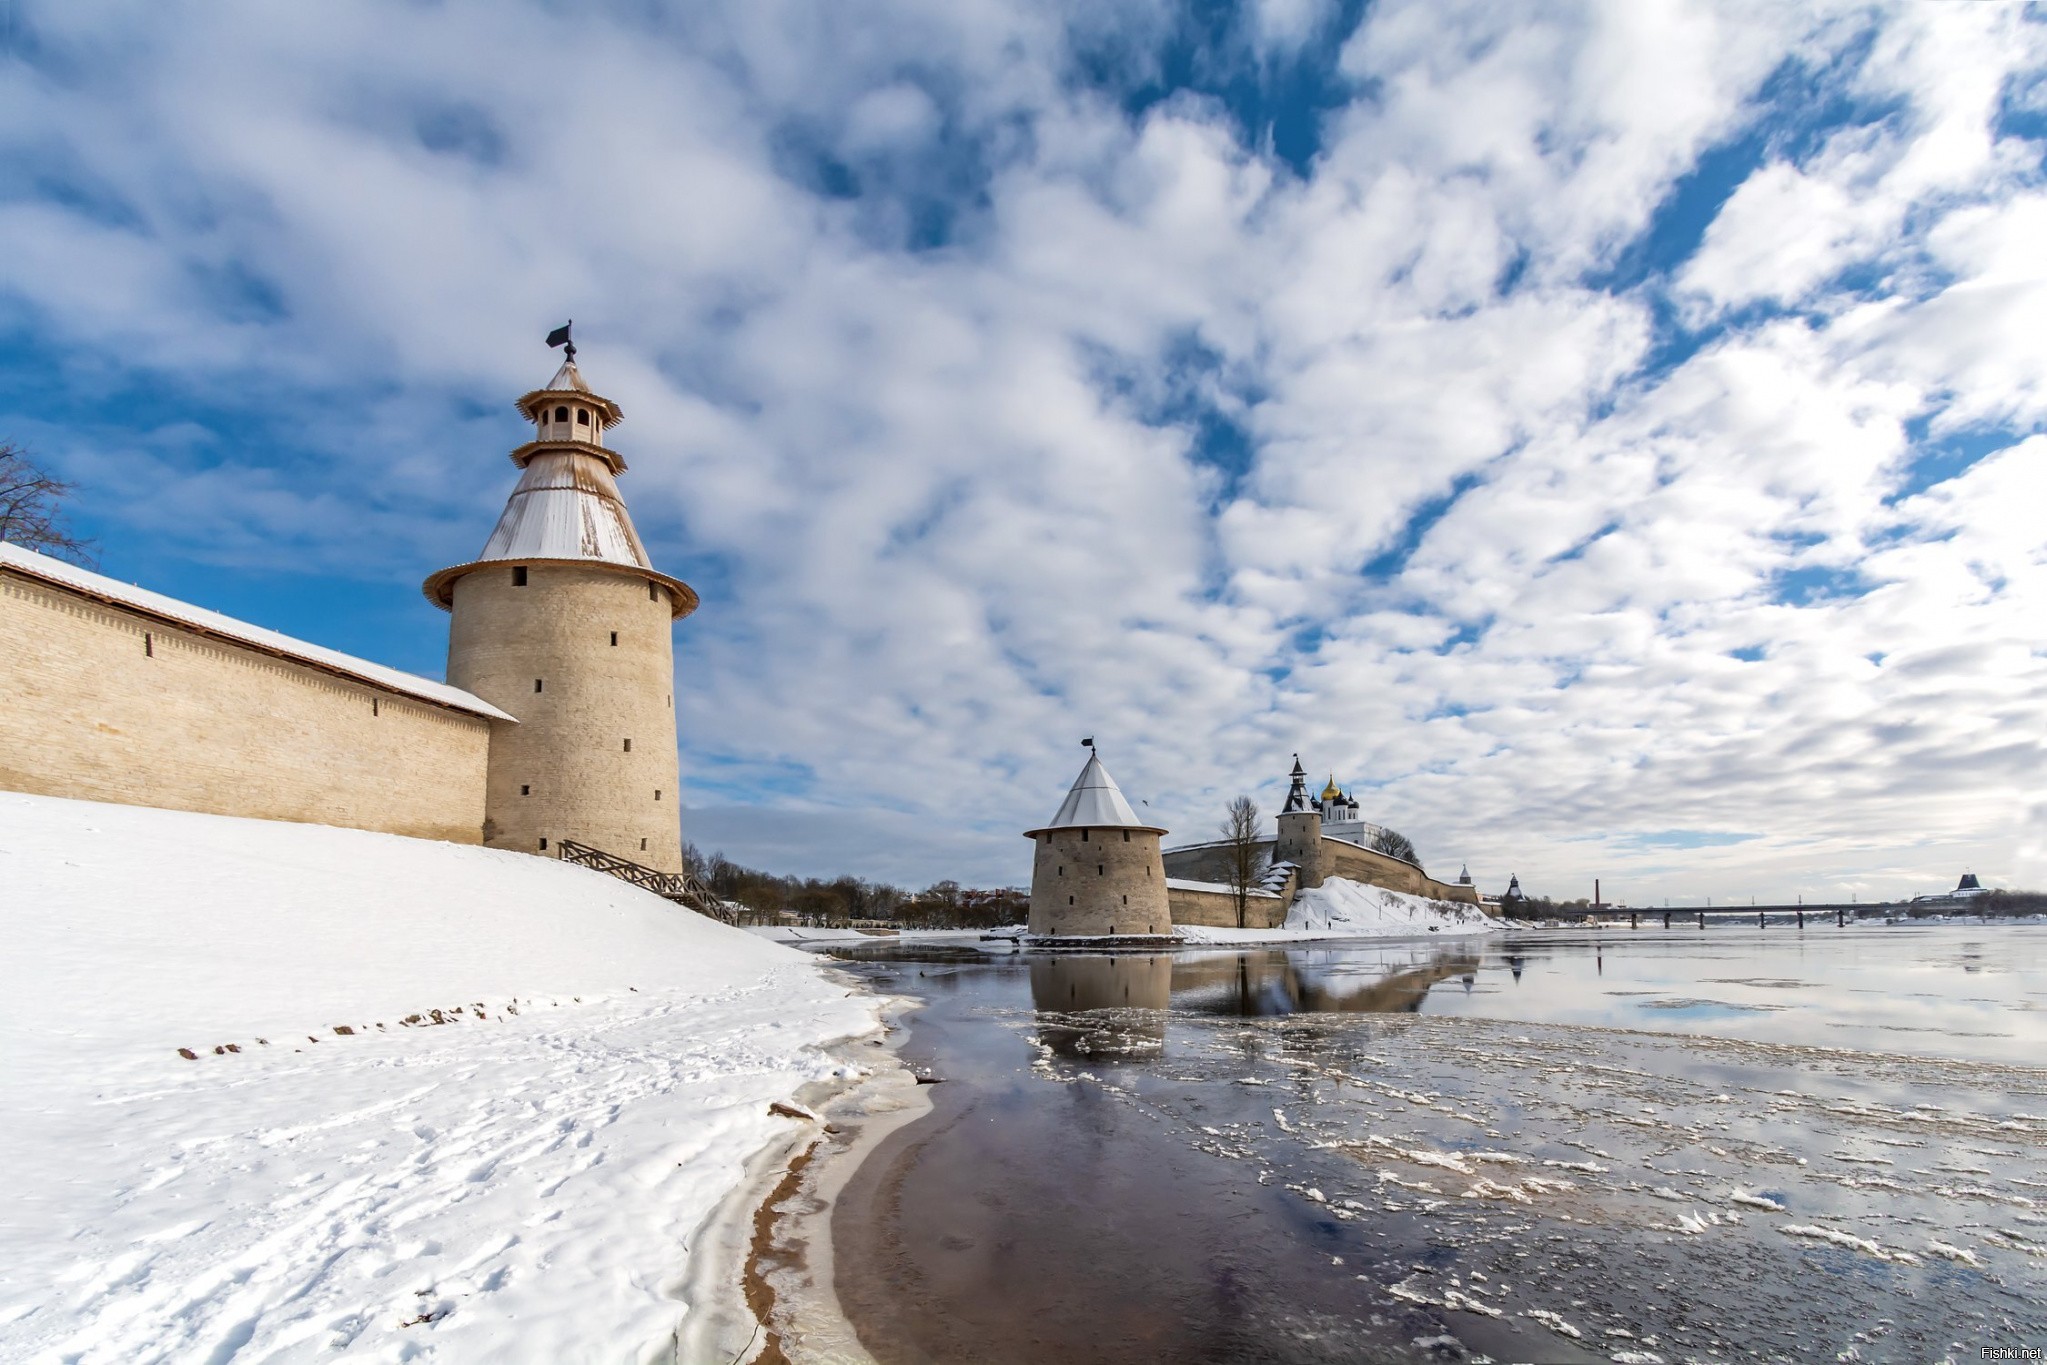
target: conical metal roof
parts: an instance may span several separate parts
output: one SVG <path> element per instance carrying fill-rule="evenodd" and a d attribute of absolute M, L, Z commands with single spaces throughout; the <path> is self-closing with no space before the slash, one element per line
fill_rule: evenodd
<path fill-rule="evenodd" d="M 1062 828 L 1125 828 L 1165 834 L 1166 829 L 1148 824 L 1137 816 L 1096 755 L 1091 752 L 1090 756 L 1055 816 L 1046 826 L 1026 832 L 1031 835 Z"/>
<path fill-rule="evenodd" d="M 564 563 L 613 566 L 656 580 L 670 589 L 673 612 L 678 619 L 697 608 L 698 596 L 685 583 L 653 569 L 615 481 L 624 461 L 606 447 L 587 440 L 549 439 L 526 443 L 512 453 L 523 472 L 485 546 L 475 560 L 435 572 L 422 587 L 431 601 L 451 610 L 456 580 L 480 567 L 500 563 Z M 565 361 L 547 387 L 521 397 L 519 409 L 535 422 L 554 398 L 573 395 L 581 405 L 597 409 L 602 427 L 614 425 L 622 415 L 617 405 L 590 390 L 573 361 Z"/>

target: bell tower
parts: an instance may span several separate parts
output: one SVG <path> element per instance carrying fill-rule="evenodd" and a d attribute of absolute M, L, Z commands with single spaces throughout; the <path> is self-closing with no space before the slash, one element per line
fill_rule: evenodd
<path fill-rule="evenodd" d="M 548 384 L 521 397 L 516 406 L 534 428 L 533 438 L 509 454 L 521 476 L 483 550 L 474 560 L 436 572 L 423 585 L 429 599 L 452 613 L 447 679 L 516 717 L 517 723 L 492 721 L 484 826 L 486 845 L 553 856 L 566 838 L 664 872 L 682 872 L 678 749 L 674 699 L 673 623 L 697 608 L 698 596 L 684 582 L 653 569 L 617 487 L 626 461 L 605 444 L 605 433 L 623 419 L 619 405 L 588 388 L 565 327 L 549 343 L 568 343 L 565 360 Z"/>

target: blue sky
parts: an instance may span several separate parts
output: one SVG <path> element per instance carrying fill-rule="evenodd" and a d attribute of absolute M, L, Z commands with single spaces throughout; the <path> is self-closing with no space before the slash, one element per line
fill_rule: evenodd
<path fill-rule="evenodd" d="M 677 635 L 690 838 L 780 870 L 1021 882 L 1026 829 L 1058 801 L 1092 732 L 1115 774 L 1181 836 L 1206 837 L 1239 790 L 1276 805 L 1292 755 L 1357 787 L 1371 817 L 1410 833 L 1429 864 L 1539 891 L 1638 898 L 1929 891 L 1970 867 L 1993 883 L 2047 884 L 2047 555 L 2042 236 L 2047 233 L 2047 17 L 2024 5 L 1369 4 L 1315 0 L 1103 6 L 884 0 L 860 10 L 753 0 L 685 5 L 387 4 L 308 14 L 259 5 L 18 4 L 4 36 L 0 428 L 73 478 L 105 572 L 366 656 L 437 675 L 446 632 L 417 583 L 480 545 L 512 481 L 513 397 L 547 376 L 546 329 L 575 316 L 587 375 L 625 408 L 626 494 L 657 560 L 705 598 Z"/>

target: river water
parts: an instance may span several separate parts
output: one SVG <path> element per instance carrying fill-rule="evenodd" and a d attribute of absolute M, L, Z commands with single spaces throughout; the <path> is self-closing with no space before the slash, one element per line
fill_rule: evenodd
<path fill-rule="evenodd" d="M 916 998 L 903 1055 L 932 1085 L 933 1112 L 890 1136 L 858 1169 L 832 1215 L 837 1294 L 863 1345 L 881 1362 L 1447 1361 L 1982 1360 L 1983 1347 L 2047 1348 L 2047 927 L 1826 926 L 1528 931 L 1477 939 L 1107 956 L 1009 953 L 878 944 L 843 964 L 881 991 Z"/>

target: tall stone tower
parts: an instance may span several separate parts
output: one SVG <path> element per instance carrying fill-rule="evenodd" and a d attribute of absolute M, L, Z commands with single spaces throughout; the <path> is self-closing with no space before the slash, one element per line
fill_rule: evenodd
<path fill-rule="evenodd" d="M 1045 936 L 1169 935 L 1171 922 L 1160 840 L 1167 830 L 1142 823 L 1091 749 L 1090 757 L 1050 824 L 1026 833 L 1036 844 L 1029 916 L 1029 933 Z"/>
<path fill-rule="evenodd" d="M 1319 808 L 1309 800 L 1306 785 L 1306 774 L 1296 754 L 1289 793 L 1277 820 L 1273 861 L 1293 863 L 1298 868 L 1296 885 L 1304 890 L 1321 886 L 1325 877 L 1322 853 L 1322 821 Z"/>
<path fill-rule="evenodd" d="M 627 464 L 604 444 L 604 433 L 623 418 L 618 405 L 587 387 L 569 346 L 565 362 L 546 386 L 520 397 L 516 406 L 535 427 L 534 438 L 510 453 L 522 475 L 477 559 L 432 574 L 423 587 L 428 598 L 452 613 L 447 680 L 517 717 L 517 724 L 492 722 L 483 841 L 490 846 L 552 855 L 567 838 L 668 873 L 682 871 L 672 623 L 695 609 L 699 598 L 685 583 L 653 569 L 615 482 Z"/>

